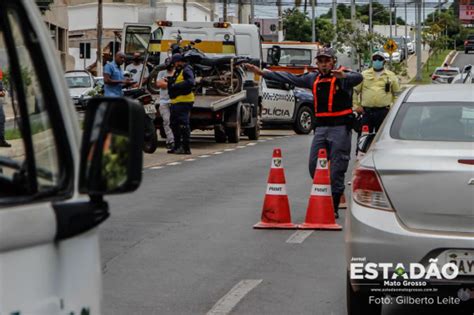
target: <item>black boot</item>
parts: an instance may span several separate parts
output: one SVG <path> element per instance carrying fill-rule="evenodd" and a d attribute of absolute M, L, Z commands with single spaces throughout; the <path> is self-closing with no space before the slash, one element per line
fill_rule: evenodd
<path fill-rule="evenodd" d="M 332 194 L 334 210 L 335 214 L 335 218 L 338 219 L 339 217 L 339 212 L 338 214 L 340 201 L 342 194 L 338 193 L 333 193 L 335 194 Z"/>

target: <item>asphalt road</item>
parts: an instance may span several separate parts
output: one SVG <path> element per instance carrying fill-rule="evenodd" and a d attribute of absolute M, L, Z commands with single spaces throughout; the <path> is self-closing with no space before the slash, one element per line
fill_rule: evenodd
<path fill-rule="evenodd" d="M 472 52 L 468 53 L 470 54 L 465 54 L 464 51 L 459 51 L 458 54 L 454 60 L 451 65 L 457 67 L 459 67 L 462 71 L 462 68 L 466 65 L 470 64 L 474 65 L 474 53 Z"/>
<path fill-rule="evenodd" d="M 134 194 L 110 198 L 112 217 L 100 227 L 104 280 L 104 315 L 197 314 L 301 314 L 346 315 L 344 232 L 316 231 L 306 234 L 289 230 L 255 230 L 251 227 L 259 221 L 273 147 L 282 149 L 293 222 L 300 224 L 304 219 L 311 183 L 307 168 L 307 156 L 312 136 L 273 136 L 267 132 L 264 141 L 242 143 L 220 151 L 209 144 L 207 150 L 212 153 L 194 156 L 185 160 L 153 166 L 145 169 L 141 188 Z M 395 315 L 436 314 L 433 310 L 423 310 L 407 307 L 385 307 L 382 315 Z M 345 211 L 341 211 L 342 217 L 337 221 L 343 225 Z M 439 310 L 441 314 L 451 314 L 450 310 Z"/>

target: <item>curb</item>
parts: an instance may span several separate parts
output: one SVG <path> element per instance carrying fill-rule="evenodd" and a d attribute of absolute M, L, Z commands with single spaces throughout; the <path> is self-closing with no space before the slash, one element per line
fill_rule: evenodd
<path fill-rule="evenodd" d="M 456 57 L 457 57 L 458 53 L 456 50 L 451 50 L 449 54 L 446 57 L 444 61 L 441 65 L 442 66 L 444 66 L 444 64 L 448 63 L 449 66 Z"/>

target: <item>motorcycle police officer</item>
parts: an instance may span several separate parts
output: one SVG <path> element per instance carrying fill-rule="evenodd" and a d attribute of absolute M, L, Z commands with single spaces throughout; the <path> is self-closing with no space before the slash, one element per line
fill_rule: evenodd
<path fill-rule="evenodd" d="M 316 122 L 315 134 L 311 146 L 309 160 L 309 172 L 313 178 L 317 163 L 317 156 L 319 149 L 326 148 L 328 152 L 328 157 L 331 162 L 330 173 L 332 194 L 336 218 L 339 218 L 338 211 L 340 200 L 345 188 L 344 179 L 350 159 L 351 147 L 352 127 L 354 116 L 352 110 L 352 100 L 353 88 L 362 82 L 363 78 L 361 74 L 341 67 L 336 69 L 335 65 L 337 60 L 333 49 L 326 47 L 319 50 L 316 58 L 318 70 L 297 76 L 286 72 L 262 70 L 255 66 L 247 64 L 246 69 L 262 76 L 266 79 L 291 84 L 297 87 L 310 89 L 313 93 Z"/>

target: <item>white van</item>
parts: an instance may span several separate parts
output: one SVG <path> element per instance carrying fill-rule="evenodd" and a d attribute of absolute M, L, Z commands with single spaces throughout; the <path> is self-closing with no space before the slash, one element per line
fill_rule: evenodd
<path fill-rule="evenodd" d="M 138 104 L 122 99 L 95 99 L 90 101 L 83 127 L 82 144 L 80 127 L 50 35 L 33 0 L 0 0 L 0 65 L 4 90 L 0 97 L 0 105 L 6 112 L 5 137 L 12 147 L 0 147 L 0 314 L 68 315 L 73 314 L 101 314 L 101 266 L 97 228 L 109 215 L 107 202 L 102 199 L 104 194 L 132 192 L 141 182 L 143 127 L 143 110 Z"/>

